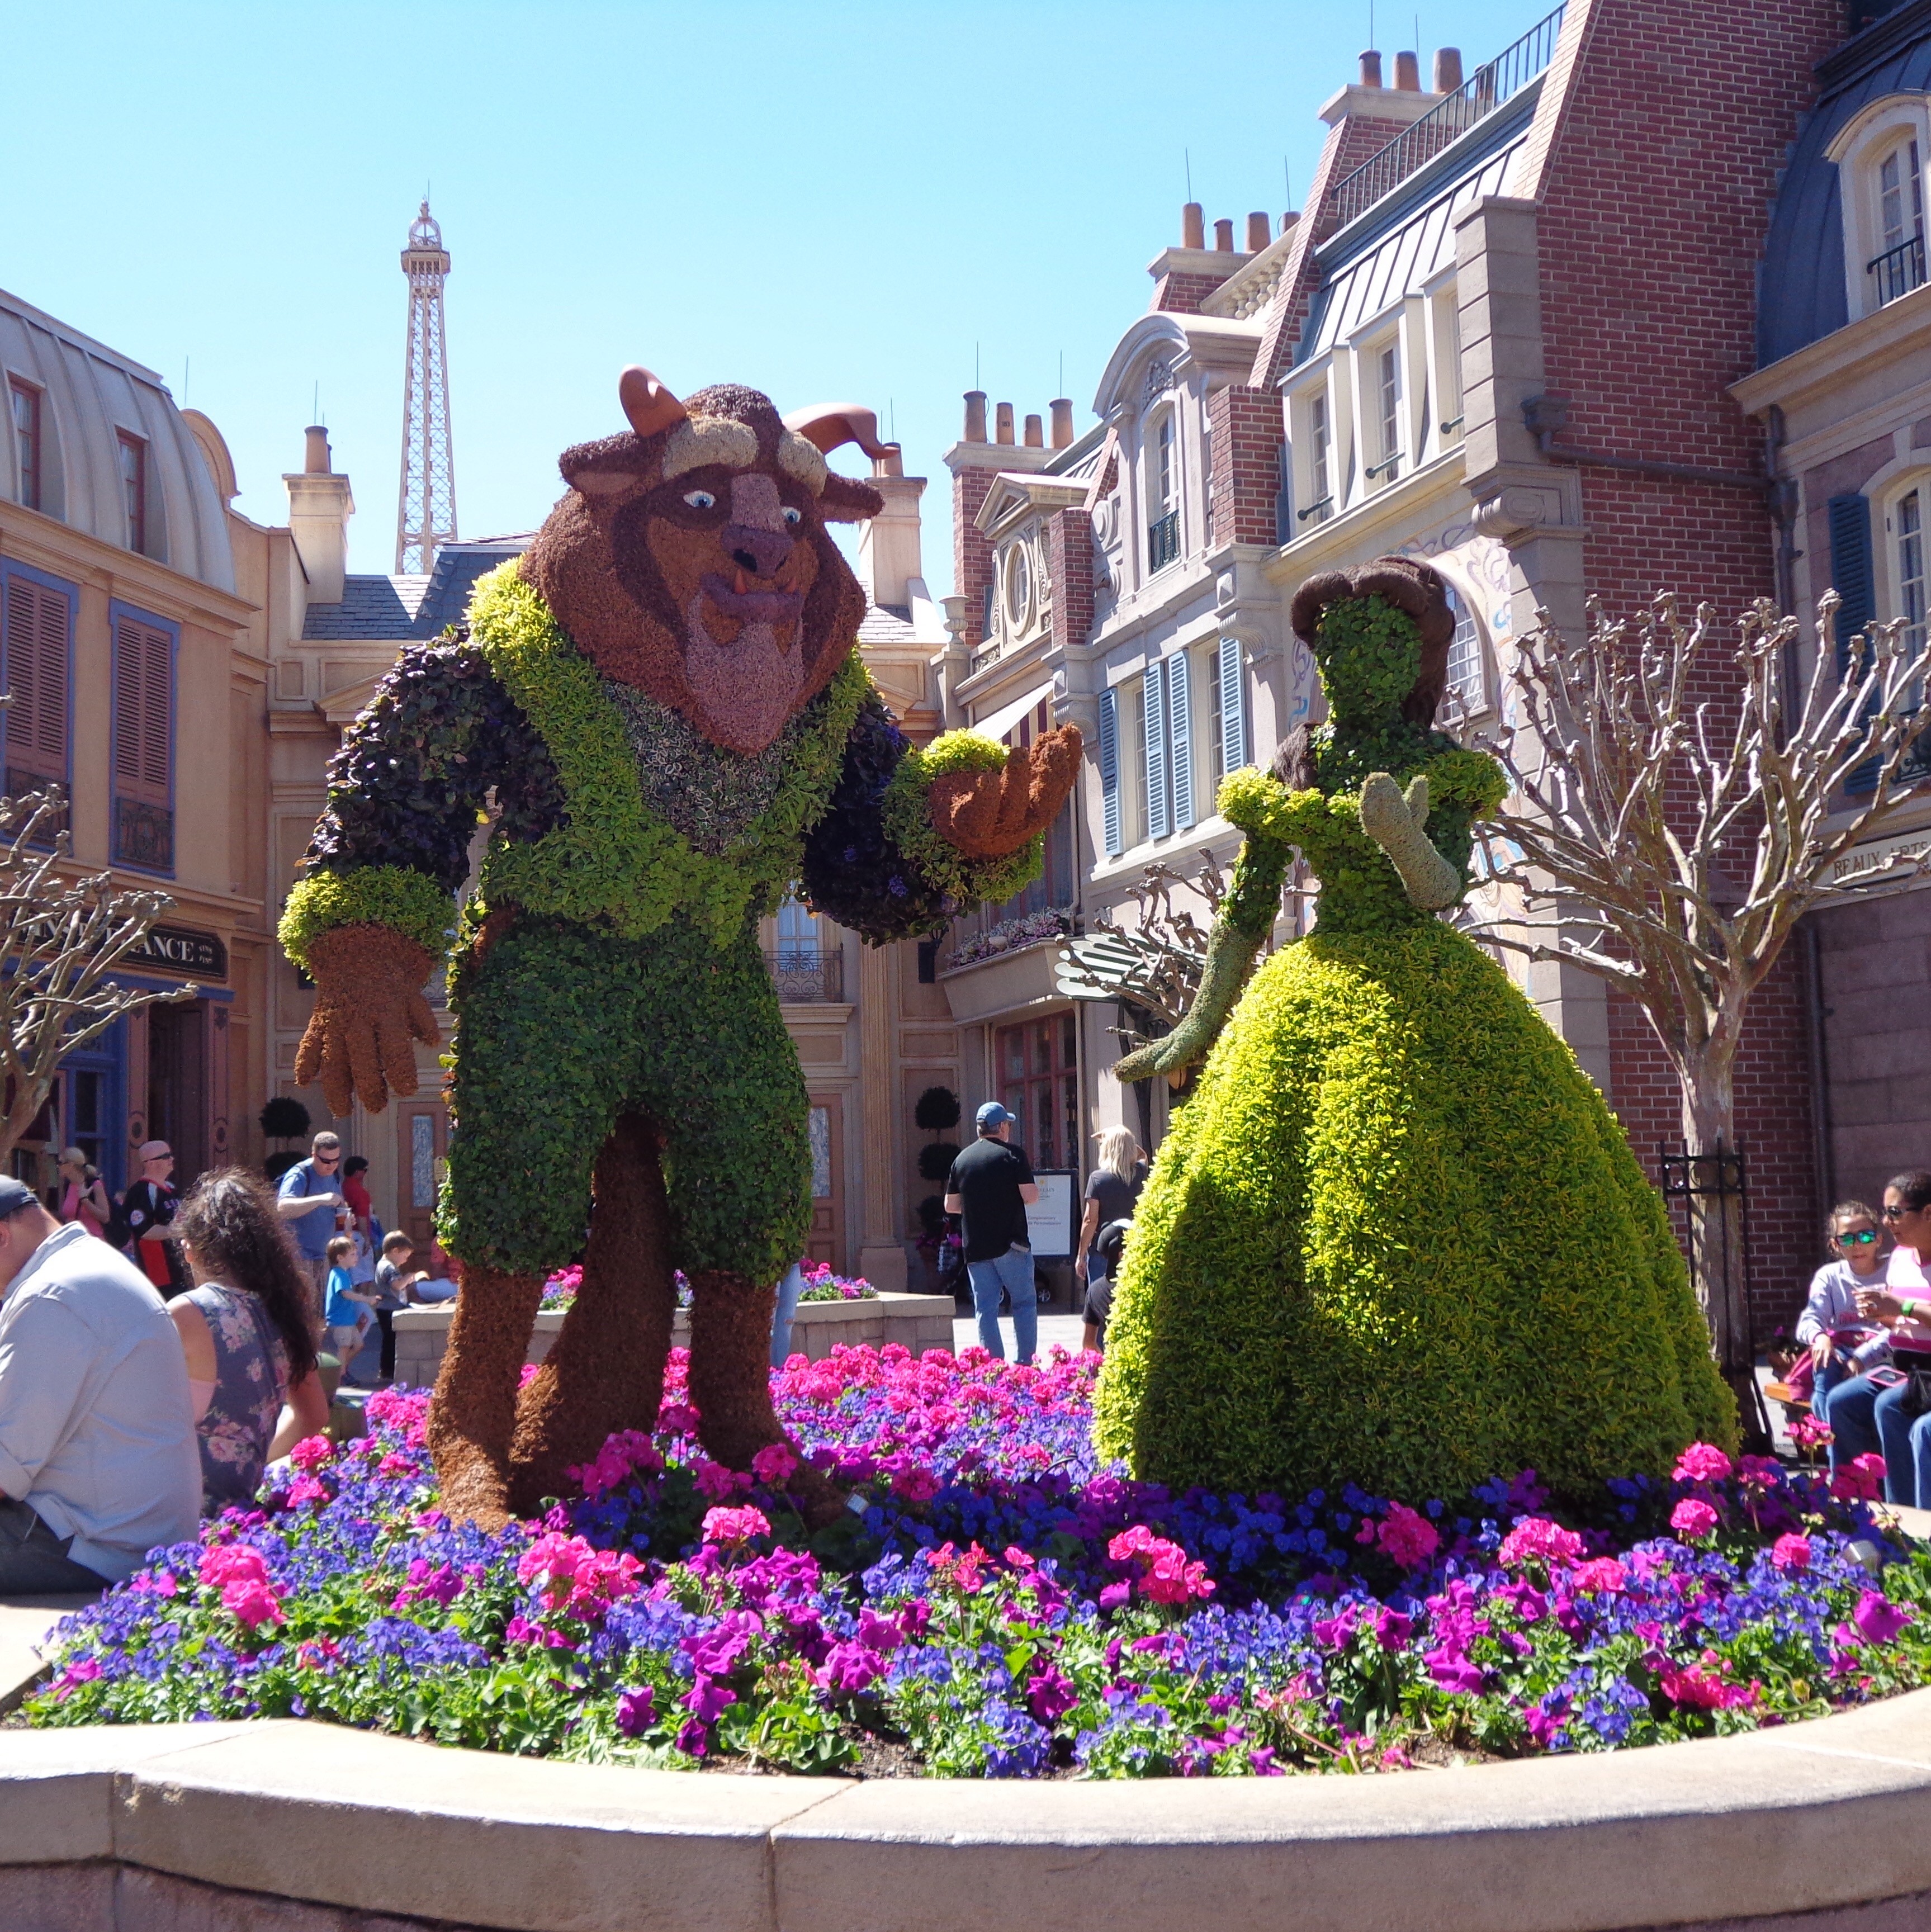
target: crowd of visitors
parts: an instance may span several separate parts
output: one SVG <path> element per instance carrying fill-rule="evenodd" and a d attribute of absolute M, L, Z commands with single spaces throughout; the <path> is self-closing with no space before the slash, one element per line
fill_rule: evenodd
<path fill-rule="evenodd" d="M 1879 1210 L 1855 1201 L 1840 1203 L 1831 1216 L 1827 1234 L 1834 1258 L 1817 1270 L 1796 1334 L 1810 1352 L 1799 1369 L 1808 1371 L 1813 1414 L 1830 1430 L 1833 1468 L 1846 1468 L 1863 1455 L 1882 1456 L 1886 1500 L 1903 1506 L 1931 1508 L 1931 1172 L 1900 1174 L 1886 1186 Z"/>

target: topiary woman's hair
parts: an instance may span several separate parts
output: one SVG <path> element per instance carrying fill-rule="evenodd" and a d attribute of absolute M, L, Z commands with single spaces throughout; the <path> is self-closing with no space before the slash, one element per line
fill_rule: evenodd
<path fill-rule="evenodd" d="M 191 1249 L 196 1262 L 208 1277 L 227 1286 L 252 1292 L 260 1298 L 286 1346 L 290 1384 L 300 1382 L 316 1365 L 316 1348 L 310 1325 L 310 1294 L 274 1204 L 274 1196 L 262 1181 L 241 1168 L 229 1168 L 202 1175 L 181 1204 L 170 1232 Z"/>

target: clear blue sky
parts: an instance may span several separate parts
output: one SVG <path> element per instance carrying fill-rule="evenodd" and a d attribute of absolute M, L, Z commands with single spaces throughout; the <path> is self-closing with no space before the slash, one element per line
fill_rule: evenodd
<path fill-rule="evenodd" d="M 1186 156 L 1208 219 L 1282 208 L 1285 161 L 1299 203 L 1323 134 L 1315 110 L 1352 73 L 1369 30 L 1368 0 L 1000 4 L 127 4 L 76 3 L 10 9 L 0 138 L 0 286 L 155 368 L 228 437 L 248 515 L 279 523 L 315 392 L 357 498 L 351 568 L 382 571 L 392 560 L 406 292 L 397 257 L 426 182 L 450 252 L 449 344 L 460 528 L 466 537 L 532 526 L 556 498 L 559 449 L 620 428 L 615 374 L 642 361 L 682 394 L 716 380 L 750 382 L 786 407 L 847 397 L 892 412 L 910 472 L 928 475 L 926 573 L 937 594 L 949 587 L 949 518 L 941 452 L 958 434 L 960 394 L 973 385 L 1042 414 L 1064 377 L 1081 428 L 1111 346 L 1148 298 L 1145 263 L 1177 236 Z M 1471 68 L 1532 26 L 1548 1 L 1455 0 L 1421 8 L 1422 47 L 1457 44 Z M 1375 38 L 1389 53 L 1415 43 L 1415 8 L 1378 0 Z"/>

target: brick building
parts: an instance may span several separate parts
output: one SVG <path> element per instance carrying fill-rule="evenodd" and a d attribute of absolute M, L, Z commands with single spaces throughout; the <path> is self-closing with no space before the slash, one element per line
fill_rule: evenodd
<path fill-rule="evenodd" d="M 1210 812 L 1214 780 L 1227 763 L 1268 759 L 1283 729 L 1320 700 L 1306 658 L 1285 630 L 1285 603 L 1306 576 L 1392 550 L 1429 558 L 1450 582 L 1459 618 L 1445 722 L 1477 738 L 1493 724 L 1512 644 L 1546 608 L 1564 628 L 1580 629 L 1588 594 L 1633 615 L 1663 586 L 1733 612 L 1780 591 L 1779 535 L 1760 400 L 1759 276 L 1775 287 L 1782 224 L 1816 230 L 1777 199 L 1786 164 L 1818 148 L 1823 110 L 1859 155 L 1924 112 L 1924 77 L 1906 50 L 1926 0 L 1848 22 L 1842 0 L 1792 0 L 1727 14 L 1680 0 L 1569 0 L 1466 77 L 1454 49 L 1436 55 L 1427 88 L 1415 53 L 1397 53 L 1389 86 L 1378 53 L 1321 110 L 1329 129 L 1306 206 L 1281 227 L 1251 218 L 1244 254 L 1222 222 L 1213 249 L 1190 209 L 1180 248 L 1156 260 L 1153 304 L 1122 338 L 1096 399 L 1099 427 L 1054 448 L 1006 450 L 973 426 L 952 452 L 964 712 L 1016 647 L 1003 585 L 1024 538 L 1036 598 L 1071 598 L 1084 546 L 1096 592 L 1088 634 L 1059 624 L 1031 661 L 1054 716 L 1079 721 L 1093 745 L 1076 838 L 1081 915 L 1114 903 L 1140 866 L 1234 844 Z M 1820 1198 L 1831 1175 L 1819 1082 L 1820 1022 L 1807 942 L 1792 947 L 1758 995 L 1737 1071 L 1739 1132 L 1749 1154 L 1759 1327 L 1786 1317 L 1816 1257 Z M 1676 1081 L 1639 1010 L 1573 968 L 1512 968 L 1609 1096 L 1646 1164 L 1683 1136 Z M 1921 421 L 1926 368 L 1909 245 L 1885 316 L 1866 323 L 1888 440 L 1870 472 L 1886 505 L 1909 499 Z M 1098 1012 L 1089 1019 L 1080 1084 L 1095 1124 L 1132 1106 L 1102 1072 L 1114 1046 Z M 1052 1010 L 1053 976 L 1008 952 L 995 970 L 1012 982 L 988 1024 Z M 1886 911 L 1900 971 L 1924 972 L 1916 904 Z M 1837 253 L 1899 248 L 1876 204 Z M 1895 556 L 1873 598 L 1912 609 Z M 1878 80 L 1866 53 L 1881 44 L 1897 56 Z M 1043 559 L 1065 573 L 1036 585 Z"/>

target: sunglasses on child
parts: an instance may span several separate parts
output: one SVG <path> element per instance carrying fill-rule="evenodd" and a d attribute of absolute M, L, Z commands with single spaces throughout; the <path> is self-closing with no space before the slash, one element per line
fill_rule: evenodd
<path fill-rule="evenodd" d="M 1863 1229 L 1840 1233 L 1834 1238 L 1840 1245 L 1867 1245 L 1875 1242 L 1879 1238 L 1875 1229 Z"/>

